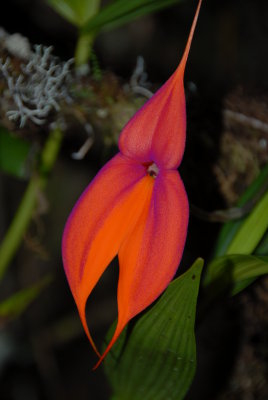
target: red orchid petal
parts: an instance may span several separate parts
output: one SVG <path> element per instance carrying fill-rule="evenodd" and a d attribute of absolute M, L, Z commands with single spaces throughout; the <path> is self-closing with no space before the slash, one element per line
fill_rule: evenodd
<path fill-rule="evenodd" d="M 152 197 L 148 198 L 142 213 L 133 229 L 126 238 L 119 250 L 119 259 L 120 271 L 118 289 L 118 323 L 112 339 L 98 363 L 96 368 L 106 355 L 130 319 L 150 305 L 165 289 L 175 274 L 181 259 L 186 238 L 189 212 L 187 196 L 183 184 L 177 171 L 161 171 L 154 181 Z"/>
<path fill-rule="evenodd" d="M 95 351 L 99 354 L 95 346 L 88 329 L 85 313 L 86 300 L 106 268 L 117 253 L 122 242 L 128 233 L 132 229 L 143 210 L 145 203 L 153 188 L 153 179 L 147 175 L 143 166 L 118 154 L 111 161 L 107 163 L 80 197 L 67 222 L 64 232 L 62 246 L 63 261 L 65 270 L 80 316 L 85 331 Z"/>
<path fill-rule="evenodd" d="M 201 4 L 200 0 L 197 9 L 183 56 L 181 62 L 175 72 L 169 79 L 155 94 L 132 118 L 125 127 L 122 132 L 119 139 L 119 146 L 121 153 L 140 162 L 153 161 L 159 166 L 170 169 L 178 168 L 184 152 L 186 131 L 186 114 L 185 99 L 183 81 L 185 67 Z"/>

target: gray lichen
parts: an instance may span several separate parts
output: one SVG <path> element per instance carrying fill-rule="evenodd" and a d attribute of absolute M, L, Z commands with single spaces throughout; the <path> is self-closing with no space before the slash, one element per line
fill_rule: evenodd
<path fill-rule="evenodd" d="M 21 73 L 16 78 L 12 73 L 10 60 L 8 57 L 4 62 L 0 59 L 0 70 L 6 80 L 8 87 L 8 94 L 13 100 L 16 109 L 7 111 L 6 115 L 11 120 L 19 121 L 21 128 L 25 126 L 27 119 L 38 125 L 41 125 L 45 123 L 47 117 L 51 110 L 59 111 L 59 101 L 64 99 L 68 102 L 71 101 L 66 84 L 70 69 L 73 59 L 63 63 L 58 63 L 57 58 L 52 55 L 52 47 L 45 47 L 41 45 L 36 45 L 28 63 L 21 66 Z"/>

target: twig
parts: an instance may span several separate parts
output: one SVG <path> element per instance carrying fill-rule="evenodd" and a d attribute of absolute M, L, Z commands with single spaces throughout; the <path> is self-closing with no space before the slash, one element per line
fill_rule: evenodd
<path fill-rule="evenodd" d="M 198 218 L 205 221 L 212 222 L 226 222 L 236 220 L 241 218 L 245 216 L 250 213 L 260 199 L 267 190 L 268 188 L 268 180 L 261 188 L 257 194 L 243 206 L 239 207 L 234 207 L 224 210 L 217 210 L 210 212 L 203 210 L 196 206 L 191 204 L 190 209 L 193 215 Z"/>
<path fill-rule="evenodd" d="M 224 112 L 225 117 L 229 118 L 242 124 L 245 124 L 257 130 L 260 130 L 266 133 L 268 133 L 268 124 L 256 118 L 252 117 L 250 117 L 242 113 L 231 111 L 233 110 L 226 109 Z"/>

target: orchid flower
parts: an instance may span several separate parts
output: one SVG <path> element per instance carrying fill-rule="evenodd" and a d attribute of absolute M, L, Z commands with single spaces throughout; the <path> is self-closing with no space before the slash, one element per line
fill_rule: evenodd
<path fill-rule="evenodd" d="M 184 53 L 178 68 L 168 80 L 125 126 L 119 138 L 119 152 L 100 171 L 81 196 L 70 214 L 64 230 L 62 246 L 63 261 L 66 274 L 83 326 L 88 338 L 99 357 L 98 366 L 111 348 L 128 322 L 152 303 L 162 293 L 174 276 L 181 260 L 186 239 L 189 211 L 188 201 L 184 186 L 177 169 L 181 162 L 185 147 L 186 125 L 186 110 L 183 80 L 185 67 L 201 4 L 200 0 L 198 6 Z M 119 259 L 119 276 L 117 296 L 118 306 L 118 319 L 114 334 L 104 353 L 100 355 L 93 341 L 88 328 L 85 311 L 87 299 L 105 270 L 117 254 Z"/>

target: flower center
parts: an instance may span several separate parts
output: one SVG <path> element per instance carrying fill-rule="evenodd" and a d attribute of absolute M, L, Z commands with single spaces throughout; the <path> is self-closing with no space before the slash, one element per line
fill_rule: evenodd
<path fill-rule="evenodd" d="M 150 162 L 142 164 L 145 166 L 147 174 L 155 179 L 159 172 L 159 169 L 157 165 L 153 162 Z"/>

